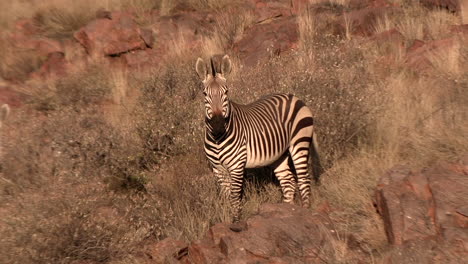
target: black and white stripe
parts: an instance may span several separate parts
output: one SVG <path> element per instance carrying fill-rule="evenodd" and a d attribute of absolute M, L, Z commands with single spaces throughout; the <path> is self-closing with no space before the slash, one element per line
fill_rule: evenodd
<path fill-rule="evenodd" d="M 313 119 L 311 110 L 298 98 L 289 94 L 276 94 L 267 96 L 253 103 L 246 105 L 237 104 L 229 99 L 225 75 L 230 72 L 231 63 L 227 55 L 222 58 L 219 68 L 212 58 L 210 72 L 201 58 L 197 60 L 196 69 L 204 84 L 206 133 L 205 134 L 205 151 L 220 185 L 222 192 L 229 200 L 234 211 L 233 217 L 235 222 L 239 220 L 241 205 L 241 193 L 243 182 L 244 169 L 268 166 L 272 166 L 281 186 L 284 202 L 293 203 L 297 185 L 300 193 L 303 206 L 308 207 L 310 202 L 309 152 L 312 148 L 314 154 L 317 154 L 313 130 Z M 297 183 L 288 162 L 291 158 L 297 177 Z M 314 156 L 315 161 L 318 165 L 318 156 Z"/>

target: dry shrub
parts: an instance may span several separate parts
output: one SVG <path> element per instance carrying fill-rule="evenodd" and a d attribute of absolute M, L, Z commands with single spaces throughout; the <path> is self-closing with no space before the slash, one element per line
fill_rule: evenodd
<path fill-rule="evenodd" d="M 35 51 L 31 50 L 18 48 L 14 46 L 12 42 L 4 38 L 0 38 L 0 78 L 7 80 L 16 81 L 23 81 L 29 78 L 29 74 L 39 69 L 39 68 L 46 59 L 46 57 L 42 57 L 38 55 Z"/>

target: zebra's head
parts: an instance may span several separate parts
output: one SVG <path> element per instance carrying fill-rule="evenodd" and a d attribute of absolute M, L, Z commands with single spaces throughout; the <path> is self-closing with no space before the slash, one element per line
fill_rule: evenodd
<path fill-rule="evenodd" d="M 215 55 L 210 60 L 210 68 L 208 68 L 204 61 L 199 57 L 196 63 L 196 71 L 203 83 L 204 89 L 203 89 L 205 109 L 205 122 L 207 130 L 213 139 L 217 140 L 221 140 L 226 133 L 227 130 L 231 112 L 231 107 L 228 95 L 228 89 L 225 77 L 231 70 L 231 61 L 228 55 L 221 56 L 219 55 Z"/>
<path fill-rule="evenodd" d="M 230 108 L 228 94 L 228 89 L 225 77 L 231 70 L 231 61 L 228 55 L 221 56 L 215 55 L 210 60 L 210 68 L 208 68 L 203 59 L 199 58 L 196 63 L 196 71 L 203 83 L 204 87 L 203 93 L 205 100 L 205 112 L 206 118 L 210 120 L 218 118 L 228 118 L 230 113 Z"/>

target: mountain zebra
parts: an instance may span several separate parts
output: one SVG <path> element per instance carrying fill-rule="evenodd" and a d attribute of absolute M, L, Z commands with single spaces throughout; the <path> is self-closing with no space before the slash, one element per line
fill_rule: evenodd
<path fill-rule="evenodd" d="M 284 203 L 293 203 L 296 187 L 296 181 L 288 162 L 291 158 L 297 176 L 297 183 L 300 193 L 303 207 L 309 207 L 310 185 L 311 181 L 308 173 L 309 149 L 313 152 L 314 176 L 318 181 L 320 164 L 318 158 L 315 136 L 313 132 L 313 119 L 311 110 L 300 100 L 295 96 L 287 94 L 276 94 L 267 96 L 257 101 L 247 105 L 238 104 L 230 100 L 225 75 L 231 71 L 231 60 L 226 54 L 221 61 L 215 57 L 210 59 L 211 67 L 210 71 L 202 59 L 198 58 L 196 65 L 196 71 L 204 84 L 205 108 L 205 153 L 211 164 L 215 175 L 221 187 L 221 192 L 230 202 L 233 212 L 233 222 L 239 222 L 241 207 L 241 192 L 243 181 L 244 169 L 261 167 L 271 165 L 281 185 Z"/>

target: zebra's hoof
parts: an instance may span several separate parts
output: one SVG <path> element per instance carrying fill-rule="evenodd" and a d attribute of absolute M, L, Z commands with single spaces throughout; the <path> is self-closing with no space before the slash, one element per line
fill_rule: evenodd
<path fill-rule="evenodd" d="M 230 230 L 234 232 L 239 232 L 247 230 L 247 223 L 244 221 L 240 221 L 242 222 L 237 222 L 233 223 L 229 226 Z"/>

